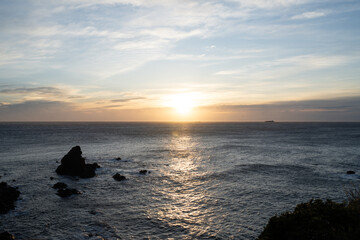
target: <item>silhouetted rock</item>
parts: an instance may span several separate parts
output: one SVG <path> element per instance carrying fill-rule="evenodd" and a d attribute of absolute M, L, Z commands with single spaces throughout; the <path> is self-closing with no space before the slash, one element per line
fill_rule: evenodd
<path fill-rule="evenodd" d="M 54 177 L 50 177 L 50 180 L 54 180 Z"/>
<path fill-rule="evenodd" d="M 94 210 L 90 210 L 89 213 L 93 215 L 96 215 L 98 213 Z"/>
<path fill-rule="evenodd" d="M 99 164 L 95 163 L 91 164 L 97 168 L 101 168 L 101 166 Z"/>
<path fill-rule="evenodd" d="M 122 158 L 118 157 L 114 159 L 120 161 L 121 159 Z"/>
<path fill-rule="evenodd" d="M 347 174 L 355 174 L 355 171 L 347 171 Z"/>
<path fill-rule="evenodd" d="M 1 233 L 0 234 L 0 240 L 15 240 L 15 237 L 11 234 L 8 232 L 3 232 Z"/>
<path fill-rule="evenodd" d="M 59 183 L 54 184 L 52 188 L 57 189 L 67 188 L 67 184 L 66 184 L 62 182 L 57 182 Z"/>
<path fill-rule="evenodd" d="M 146 175 L 148 173 L 150 173 L 150 171 L 145 170 L 141 170 L 140 169 L 139 174 Z"/>
<path fill-rule="evenodd" d="M 75 189 L 61 188 L 63 189 L 58 189 L 58 192 L 56 194 L 63 198 L 68 197 L 74 194 L 80 194 L 82 193 Z"/>
<path fill-rule="evenodd" d="M 126 180 L 126 177 L 121 175 L 118 173 L 117 173 L 112 177 L 116 180 L 119 181 Z"/>
<path fill-rule="evenodd" d="M 8 185 L 6 182 L 1 182 L 0 185 L 0 213 L 7 213 L 10 209 L 14 209 L 15 207 L 14 203 L 18 198 L 20 194 L 20 193 L 16 188 L 9 186 Z"/>
<path fill-rule="evenodd" d="M 80 147 L 79 146 L 75 146 L 62 158 L 61 163 L 61 164 L 56 170 L 57 173 L 63 175 L 78 176 L 82 178 L 90 178 L 95 176 L 95 170 L 100 167 L 97 163 L 89 164 L 85 164 L 85 158 L 82 157 L 82 152 Z"/>

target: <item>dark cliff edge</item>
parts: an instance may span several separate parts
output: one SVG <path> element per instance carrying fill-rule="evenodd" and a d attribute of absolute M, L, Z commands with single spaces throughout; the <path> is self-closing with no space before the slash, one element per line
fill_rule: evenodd
<path fill-rule="evenodd" d="M 325 201 L 318 199 L 303 203 L 297 205 L 293 212 L 285 212 L 278 216 L 272 216 L 260 236 L 256 240 L 306 240 L 310 239 L 315 240 L 349 240 L 360 239 L 360 197 L 354 197 L 347 203 L 337 203 L 330 200 Z"/>

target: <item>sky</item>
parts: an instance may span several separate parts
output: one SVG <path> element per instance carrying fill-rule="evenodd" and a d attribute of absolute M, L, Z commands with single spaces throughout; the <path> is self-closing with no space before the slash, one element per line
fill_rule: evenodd
<path fill-rule="evenodd" d="M 0 121 L 263 121 L 267 120 L 284 121 L 360 121 L 360 0 L 352 0 L 159 0 L 0 0 Z"/>

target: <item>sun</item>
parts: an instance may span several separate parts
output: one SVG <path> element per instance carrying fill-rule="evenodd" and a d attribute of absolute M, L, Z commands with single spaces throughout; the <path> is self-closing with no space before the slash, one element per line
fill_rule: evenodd
<path fill-rule="evenodd" d="M 167 105 L 173 108 L 178 114 L 183 115 L 188 115 L 196 105 L 193 94 L 187 93 L 182 93 L 180 94 L 176 94 L 169 97 Z"/>

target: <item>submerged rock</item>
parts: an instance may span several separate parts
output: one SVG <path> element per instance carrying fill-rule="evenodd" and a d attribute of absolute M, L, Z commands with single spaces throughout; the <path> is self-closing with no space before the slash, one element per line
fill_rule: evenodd
<path fill-rule="evenodd" d="M 347 174 L 355 174 L 355 171 L 350 171 L 352 170 L 348 171 L 347 170 Z"/>
<path fill-rule="evenodd" d="M 14 202 L 17 200 L 20 194 L 20 192 L 15 188 L 10 186 L 5 182 L 1 182 L 0 185 L 0 214 L 6 213 L 10 210 L 15 208 Z"/>
<path fill-rule="evenodd" d="M 148 173 L 150 173 L 150 171 L 146 170 L 141 170 L 140 169 L 139 174 L 146 175 Z"/>
<path fill-rule="evenodd" d="M 78 176 L 82 178 L 90 178 L 95 176 L 95 170 L 100 167 L 97 163 L 89 164 L 85 164 L 85 158 L 82 157 L 82 152 L 80 146 L 75 146 L 63 157 L 61 161 L 61 165 L 56 169 L 56 172 L 61 175 Z"/>
<path fill-rule="evenodd" d="M 8 232 L 3 232 L 1 233 L 0 234 L 0 240 L 15 240 L 15 237 L 11 234 Z"/>
<path fill-rule="evenodd" d="M 62 189 L 58 189 L 58 192 L 56 194 L 61 197 L 66 198 L 64 197 L 68 197 L 74 194 L 81 194 L 81 192 L 76 189 L 60 188 Z"/>
<path fill-rule="evenodd" d="M 56 189 L 60 189 L 67 188 L 67 184 L 66 184 L 62 182 L 57 182 L 59 183 L 54 184 L 52 188 Z"/>
<path fill-rule="evenodd" d="M 126 180 L 126 177 L 121 175 L 118 173 L 116 173 L 113 177 L 115 180 L 120 181 Z"/>

